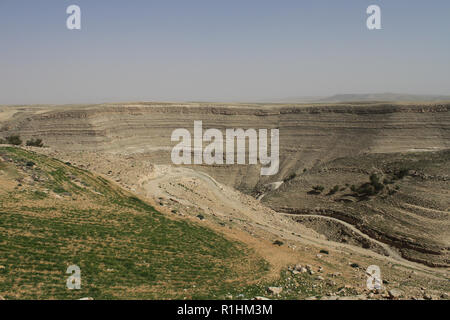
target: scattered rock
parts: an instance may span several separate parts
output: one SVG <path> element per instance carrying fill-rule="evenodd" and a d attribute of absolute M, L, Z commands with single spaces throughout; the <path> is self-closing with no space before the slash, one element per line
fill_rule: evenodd
<path fill-rule="evenodd" d="M 338 277 L 342 275 L 340 272 L 335 272 L 337 273 L 332 273 L 331 276 L 334 277 Z"/>
<path fill-rule="evenodd" d="M 269 300 L 271 299 L 261 296 L 257 296 L 253 299 L 256 300 Z"/>
<path fill-rule="evenodd" d="M 318 276 L 317 279 L 321 281 L 325 280 L 322 276 Z"/>
<path fill-rule="evenodd" d="M 438 300 L 438 297 L 435 296 L 431 294 L 427 293 L 426 292 L 423 296 L 424 299 L 427 300 Z"/>
<path fill-rule="evenodd" d="M 442 299 L 449 299 L 449 294 L 445 293 L 444 292 L 441 296 Z"/>
<path fill-rule="evenodd" d="M 281 287 L 268 287 L 267 291 L 272 294 L 275 295 L 279 295 L 283 290 L 283 288 Z"/>
<path fill-rule="evenodd" d="M 379 294 L 385 294 L 385 290 L 382 286 L 381 288 L 376 288 L 374 289 L 374 293 Z"/>
<path fill-rule="evenodd" d="M 321 300 L 338 300 L 339 298 L 338 296 L 334 295 L 330 296 L 324 296 L 319 299 Z"/>
<path fill-rule="evenodd" d="M 0 296 L 0 300 L 7 300 L 2 296 Z"/>
<path fill-rule="evenodd" d="M 392 289 L 388 291 L 389 298 L 392 299 L 399 299 L 403 294 L 403 292 L 399 289 Z"/>
<path fill-rule="evenodd" d="M 79 299 L 77 300 L 95 300 L 91 297 L 84 297 Z"/>
<path fill-rule="evenodd" d="M 299 271 L 303 270 L 302 269 L 302 266 L 300 264 L 296 264 L 294 267 L 294 270 Z"/>
<path fill-rule="evenodd" d="M 367 297 L 364 295 L 357 295 L 355 296 L 351 296 L 339 297 L 338 300 L 367 300 Z"/>
<path fill-rule="evenodd" d="M 336 282 L 331 280 L 327 280 L 326 284 L 329 286 L 336 286 Z"/>

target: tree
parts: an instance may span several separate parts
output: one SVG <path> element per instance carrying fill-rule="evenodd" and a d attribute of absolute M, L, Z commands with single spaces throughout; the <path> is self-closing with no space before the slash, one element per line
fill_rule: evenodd
<path fill-rule="evenodd" d="M 7 143 L 13 145 L 20 145 L 22 144 L 22 140 L 21 140 L 19 135 L 13 135 L 5 137 Z"/>
<path fill-rule="evenodd" d="M 42 147 L 44 146 L 42 142 L 42 139 L 36 138 L 38 139 L 32 139 L 27 141 L 26 144 L 28 146 Z"/>

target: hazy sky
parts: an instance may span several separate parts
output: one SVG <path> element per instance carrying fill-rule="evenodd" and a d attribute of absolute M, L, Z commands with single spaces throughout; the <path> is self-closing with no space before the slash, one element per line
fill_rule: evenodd
<path fill-rule="evenodd" d="M 159 100 L 169 101 L 192 100 L 245 101 L 304 96 L 320 96 L 345 93 L 395 92 L 421 94 L 450 94 L 450 0 L 388 0 L 326 0 L 265 1 L 261 0 L 163 0 L 157 1 L 145 0 L 42 0 L 38 1 L 0 0 L 0 104 L 59 103 Z M 366 26 L 366 8 L 371 4 L 378 4 L 382 10 L 382 30 L 369 31 Z M 80 5 L 82 13 L 82 30 L 67 30 L 66 25 L 66 8 L 72 4 Z"/>

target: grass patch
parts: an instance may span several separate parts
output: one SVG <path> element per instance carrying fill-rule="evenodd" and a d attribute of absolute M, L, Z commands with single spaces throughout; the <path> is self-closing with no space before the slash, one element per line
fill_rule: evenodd
<path fill-rule="evenodd" d="M 22 186 L 27 192 L 16 190 L 0 195 L 0 263 L 2 267 L 0 275 L 0 294 L 9 299 L 75 299 L 88 296 L 98 299 L 193 299 L 208 299 L 223 298 L 226 293 L 248 288 L 254 288 L 254 282 L 268 271 L 268 264 L 243 244 L 230 241 L 214 231 L 194 223 L 170 219 L 142 200 L 90 173 L 67 165 L 57 160 L 17 148 L 1 147 L 0 159 L 9 160 L 8 167 L 13 166 L 23 177 L 35 177 Z M 68 290 L 65 283 L 69 275 L 65 273 L 68 265 L 77 265 L 81 268 L 82 290 Z M 47 190 L 60 194 L 66 192 L 77 195 L 78 201 L 68 197 L 55 198 Z M 25 164 L 30 161 L 36 165 L 30 167 Z M 7 169 L 2 163 L 0 170 Z"/>

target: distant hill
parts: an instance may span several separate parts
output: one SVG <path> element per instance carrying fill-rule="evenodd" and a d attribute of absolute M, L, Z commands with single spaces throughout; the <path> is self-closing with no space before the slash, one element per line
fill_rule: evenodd
<path fill-rule="evenodd" d="M 326 97 L 320 96 L 293 96 L 280 99 L 275 99 L 267 100 L 267 102 L 282 103 L 332 103 L 355 102 L 427 102 L 446 101 L 450 101 L 450 95 L 430 95 L 391 93 L 377 93 L 357 94 L 353 94 L 338 94 Z"/>
<path fill-rule="evenodd" d="M 450 96 L 438 95 L 415 95 L 409 94 L 387 93 L 375 93 L 373 94 L 338 94 L 328 97 L 316 100 L 316 102 L 332 102 L 336 103 L 343 102 L 354 102 L 377 101 L 401 102 L 414 101 L 430 101 L 428 102 L 437 101 L 450 101 Z"/>

